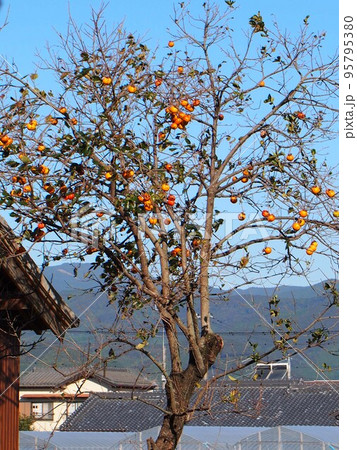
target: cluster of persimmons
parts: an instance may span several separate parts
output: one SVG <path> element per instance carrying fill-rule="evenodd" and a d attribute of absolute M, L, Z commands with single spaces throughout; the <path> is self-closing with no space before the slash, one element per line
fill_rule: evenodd
<path fill-rule="evenodd" d="M 154 228 L 158 223 L 158 218 L 152 213 L 156 205 L 160 211 L 162 203 L 170 207 L 174 207 L 176 203 L 176 196 L 169 192 L 170 188 L 166 178 L 151 192 L 142 192 L 136 199 L 146 212 L 151 212 L 148 222 Z M 190 99 L 181 97 L 181 99 L 171 101 L 165 110 L 167 114 L 165 121 L 169 121 L 170 130 L 185 130 L 187 126 L 193 119 L 192 113 L 201 103 L 199 98 Z M 66 201 L 74 201 L 76 196 L 74 191 L 69 190 L 65 184 L 54 185 L 47 181 L 46 177 L 51 170 L 43 164 L 28 166 L 32 174 L 44 176 L 42 186 L 49 196 L 55 195 Z M 29 201 L 27 194 L 31 194 L 33 190 L 31 182 L 24 176 L 12 176 L 13 189 L 9 192 L 12 197 L 16 197 Z M 305 224 L 309 213 L 306 209 L 301 209 L 292 224 L 292 229 L 297 233 Z M 232 181 L 246 183 L 252 178 L 253 167 L 251 164 L 242 170 L 240 178 L 233 176 Z M 69 118 L 66 107 L 60 106 L 56 110 L 66 121 L 71 126 L 77 125 L 77 118 Z M 130 167 L 118 174 L 129 183 L 135 179 L 135 171 Z M 5 149 L 13 143 L 13 139 L 4 133 L 0 138 L 0 148 Z M 36 131 L 38 124 L 37 120 L 31 118 L 24 126 L 30 132 Z M 273 222 L 277 219 L 274 214 L 266 209 L 261 212 L 263 218 L 268 222 Z M 104 173 L 106 181 L 115 181 L 119 176 L 113 171 L 109 170 Z M 45 224 L 40 221 L 36 231 L 38 241 L 44 234 Z M 104 87 L 110 87 L 113 83 L 112 78 L 107 75 L 102 77 L 101 82 Z M 134 94 L 138 92 L 137 86 L 132 82 L 126 86 L 127 93 Z M 52 125 L 58 125 L 58 118 L 49 115 L 45 119 L 45 123 Z M 316 250 L 318 244 L 314 240 L 305 252 L 311 256 Z M 20 161 L 27 164 L 31 162 L 25 151 L 18 154 Z M 314 195 L 321 195 L 321 186 L 315 185 L 309 188 Z M 158 141 L 163 141 L 167 135 L 168 129 L 158 132 Z M 198 237 L 192 241 L 193 250 L 200 247 L 201 241 Z M 306 120 L 305 114 L 299 111 L 294 114 L 298 120 Z M 238 194 L 230 193 L 230 200 L 234 205 L 238 200 Z M 170 253 L 176 257 L 182 254 L 181 248 L 177 247 Z M 170 173 L 173 169 L 173 165 L 165 162 L 163 169 Z M 335 196 L 335 191 L 328 188 L 325 192 L 327 196 L 331 198 Z M 41 153 L 46 150 L 46 146 L 40 142 L 36 149 Z M 246 213 L 242 211 L 238 215 L 238 220 L 243 222 L 246 218 Z M 292 163 L 295 158 L 291 152 L 286 157 L 287 163 Z M 273 250 L 267 245 L 263 250 L 264 255 L 269 255 Z M 154 82 L 157 88 L 164 82 L 161 78 L 156 78 Z M 268 137 L 268 133 L 264 128 L 260 133 L 260 137 L 264 139 Z M 184 68 L 180 65 L 177 70 L 179 74 L 183 74 Z M 162 222 L 167 225 L 171 223 L 171 219 L 167 218 Z M 260 88 L 265 86 L 264 80 L 257 84 Z M 175 43 L 169 40 L 168 47 L 172 48 Z M 338 211 L 333 211 L 334 218 L 339 216 Z M 47 201 L 47 206 L 54 207 L 51 201 Z M 224 115 L 220 114 L 218 119 L 223 121 Z M 104 213 L 98 211 L 97 216 L 101 217 Z"/>
<path fill-rule="evenodd" d="M 306 223 L 308 214 L 308 210 L 303 209 L 298 212 L 298 218 L 296 218 L 292 224 L 292 229 L 297 233 Z M 252 172 L 253 167 L 251 165 L 242 170 L 242 176 L 239 180 L 237 176 L 232 177 L 232 181 L 235 182 L 240 181 L 244 183 L 248 182 L 252 175 L 251 170 Z M 263 210 L 261 214 L 263 218 L 269 222 L 273 222 L 276 220 L 276 216 L 272 213 L 267 210 Z M 313 241 L 306 251 L 307 255 L 312 255 L 316 251 L 317 247 L 317 242 Z M 311 192 L 315 195 L 321 195 L 321 188 L 316 185 L 311 187 Z M 326 189 L 325 193 L 328 197 L 332 198 L 336 195 L 335 191 L 331 189 Z M 230 196 L 230 201 L 234 204 L 238 202 L 238 196 L 233 193 Z M 238 214 L 238 220 L 242 221 L 246 219 L 246 215 L 243 211 Z M 268 246 L 263 249 L 263 253 L 266 255 L 272 253 L 272 248 Z M 294 159 L 294 157 L 290 152 L 287 156 L 287 160 L 291 163 Z M 339 213 L 337 210 L 333 212 L 333 216 L 337 218 L 339 217 Z M 298 118 L 303 118 L 301 114 Z"/>

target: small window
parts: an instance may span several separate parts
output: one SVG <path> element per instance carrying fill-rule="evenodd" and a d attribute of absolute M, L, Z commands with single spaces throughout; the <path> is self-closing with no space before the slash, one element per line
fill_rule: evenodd
<path fill-rule="evenodd" d="M 255 370 L 255 378 L 261 379 L 278 380 L 290 379 L 290 368 L 289 363 L 258 363 Z"/>
<path fill-rule="evenodd" d="M 37 420 L 53 420 L 53 403 L 51 402 L 43 402 L 39 403 L 32 403 L 32 417 L 36 419 Z"/>
<path fill-rule="evenodd" d="M 287 377 L 287 367 L 285 366 L 279 365 L 271 367 L 273 368 L 269 376 L 269 379 L 273 379 L 278 380 L 283 379 Z"/>
<path fill-rule="evenodd" d="M 68 403 L 67 408 L 67 417 L 69 416 L 76 411 L 76 410 L 81 404 L 81 402 L 70 402 L 72 403 Z"/>

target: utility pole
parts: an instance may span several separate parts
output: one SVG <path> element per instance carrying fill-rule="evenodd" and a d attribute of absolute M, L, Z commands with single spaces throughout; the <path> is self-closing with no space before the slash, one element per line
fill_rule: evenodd
<path fill-rule="evenodd" d="M 162 365 L 165 372 L 166 372 L 166 357 L 165 338 L 164 328 L 162 325 Z M 164 374 L 161 375 L 162 383 L 162 387 L 163 391 L 165 389 L 166 381 Z"/>

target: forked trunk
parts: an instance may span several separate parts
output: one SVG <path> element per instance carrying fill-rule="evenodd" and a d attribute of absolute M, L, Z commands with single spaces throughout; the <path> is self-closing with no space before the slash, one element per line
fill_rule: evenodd
<path fill-rule="evenodd" d="M 190 353 L 190 359 L 187 367 L 183 372 L 170 374 L 171 383 L 174 394 L 172 399 L 168 385 L 166 385 L 167 409 L 171 414 L 165 414 L 159 435 L 156 442 L 151 438 L 147 441 L 148 450 L 174 450 L 177 446 L 183 431 L 184 426 L 190 415 L 190 402 L 198 382 L 201 381 L 205 374 L 200 373 L 197 369 L 192 353 Z M 205 342 L 202 353 L 205 363 L 206 373 L 216 359 L 223 346 L 223 341 L 221 337 L 215 334 L 211 334 L 204 337 Z"/>
<path fill-rule="evenodd" d="M 175 449 L 180 439 L 187 416 L 190 400 L 194 392 L 195 386 L 200 377 L 196 369 L 195 365 L 190 362 L 186 370 L 181 373 L 171 373 L 170 377 L 174 392 L 173 400 L 167 385 L 166 384 L 167 409 L 172 414 L 165 415 L 164 418 L 159 435 L 155 443 L 153 441 L 147 446 L 151 450 L 171 450 Z"/>

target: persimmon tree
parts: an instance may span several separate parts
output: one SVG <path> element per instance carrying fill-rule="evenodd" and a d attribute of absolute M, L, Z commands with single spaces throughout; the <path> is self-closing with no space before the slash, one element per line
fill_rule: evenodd
<path fill-rule="evenodd" d="M 337 256 L 335 243 L 338 224 L 334 172 L 319 154 L 334 136 L 337 116 L 337 56 L 323 57 L 324 34 L 311 32 L 307 18 L 303 18 L 297 34 L 280 30 L 276 23 L 269 30 L 259 12 L 246 20 L 246 31 L 237 37 L 230 20 L 235 13 L 232 1 L 224 13 L 213 4 L 205 2 L 200 17 L 191 17 L 188 7 L 181 4 L 175 12 L 175 29 L 168 44 L 152 53 L 144 41 L 124 30 L 123 24 L 108 32 L 101 13 L 93 15 L 92 25 L 80 29 L 71 21 L 67 36 L 60 36 L 60 46 L 43 59 L 37 73 L 24 77 L 3 61 L 1 68 L 1 209 L 10 211 L 20 236 L 19 253 L 32 246 L 45 245 L 46 263 L 68 257 L 93 261 L 93 268 L 102 268 L 101 288 L 108 291 L 111 302 L 117 302 L 121 322 L 133 322 L 136 313 L 146 309 L 156 311 L 138 329 L 135 339 L 117 331 L 116 339 L 148 357 L 162 372 L 166 381 L 167 403 L 163 425 L 157 440 L 148 442 L 149 448 L 166 449 L 175 448 L 191 410 L 190 399 L 223 347 L 223 340 L 212 328 L 210 316 L 210 286 L 233 288 L 253 283 L 263 277 L 277 284 L 285 275 L 307 276 L 311 261 L 327 257 L 333 267 Z M 323 326 L 316 327 L 336 303 L 335 295 L 325 308 L 304 330 L 293 328 L 293 319 L 280 317 L 277 298 L 269 301 L 273 340 L 271 348 L 263 355 L 254 354 L 241 368 L 279 349 L 286 352 L 297 338 L 310 330 L 309 345 L 320 345 L 329 337 Z M 157 334 L 160 322 L 165 332 L 169 351 L 170 368 L 166 369 L 150 352 L 150 339 Z M 42 90 L 36 76 L 43 70 L 51 71 L 56 79 L 52 91 Z M 188 361 L 184 363 L 179 337 L 183 335 L 188 347 Z"/>

